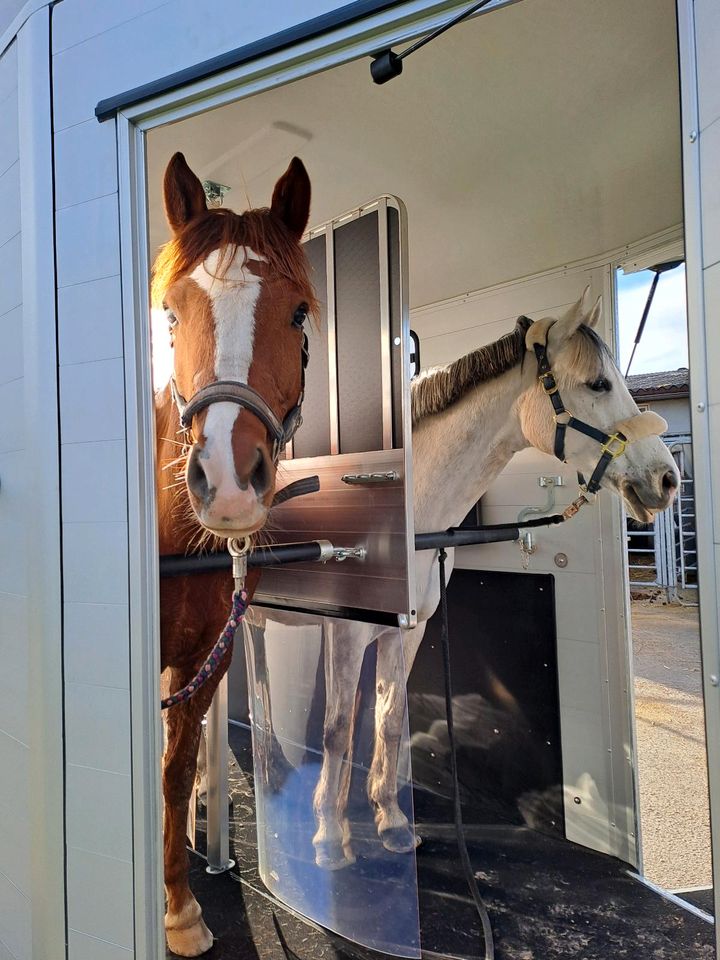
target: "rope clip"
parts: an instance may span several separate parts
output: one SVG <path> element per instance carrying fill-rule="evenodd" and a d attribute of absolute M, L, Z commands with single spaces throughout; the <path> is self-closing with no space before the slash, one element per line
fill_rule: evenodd
<path fill-rule="evenodd" d="M 241 539 L 235 538 L 229 538 L 227 542 L 229 552 L 232 558 L 232 568 L 236 591 L 242 590 L 244 586 L 247 573 L 247 555 L 251 546 L 250 538 L 246 537 Z"/>
<path fill-rule="evenodd" d="M 578 513 L 582 506 L 589 503 L 594 502 L 594 495 L 585 493 L 581 493 L 579 497 L 572 502 L 563 512 L 562 516 L 566 520 L 573 518 Z M 589 500 L 587 496 L 593 496 L 593 501 Z"/>

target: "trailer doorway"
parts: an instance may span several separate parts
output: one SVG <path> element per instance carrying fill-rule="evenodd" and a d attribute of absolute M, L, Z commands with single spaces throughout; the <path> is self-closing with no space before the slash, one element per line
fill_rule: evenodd
<path fill-rule="evenodd" d="M 681 233 L 682 209 L 674 5 L 666 3 L 665 16 L 657 16 L 657 3 L 553 3 L 515 4 L 462 26 L 410 61 L 405 75 L 384 88 L 371 87 L 365 58 L 153 131 L 147 136 L 151 250 L 164 240 L 158 190 L 165 161 L 180 148 L 203 179 L 230 188 L 223 202 L 237 208 L 264 202 L 280 168 L 295 152 L 304 158 L 315 184 L 312 223 L 324 222 L 365 200 L 387 193 L 399 195 L 408 207 L 410 227 L 410 301 L 414 325 L 421 337 L 423 364 L 446 362 L 504 333 L 520 312 L 540 316 L 570 303 L 586 283 L 612 302 L 612 265 L 627 248 L 649 248 Z M 619 543 L 623 521 L 617 506 L 605 499 L 594 518 L 567 539 L 553 535 L 540 542 L 528 572 L 553 577 L 556 590 L 554 644 L 558 675 L 555 709 L 562 783 L 549 784 L 562 799 L 564 841 L 643 870 L 638 842 L 625 578 Z M 564 472 L 554 460 L 524 453 L 485 499 L 485 516 L 488 521 L 514 519 L 521 507 L 538 502 L 538 478 Z M 484 570 L 523 578 L 519 550 L 503 547 L 468 550 L 459 564 L 471 577 Z M 691 929 L 684 950 L 703 949 L 703 926 Z M 613 316 L 607 308 L 604 335 L 613 340 Z M 531 941 L 529 932 L 519 929 L 514 950 Z M 572 492 L 570 475 L 560 500 Z"/>

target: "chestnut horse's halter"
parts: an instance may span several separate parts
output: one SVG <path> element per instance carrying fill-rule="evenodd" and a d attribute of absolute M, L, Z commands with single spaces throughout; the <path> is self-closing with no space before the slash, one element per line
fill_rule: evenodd
<path fill-rule="evenodd" d="M 181 426 L 185 432 L 189 431 L 195 415 L 216 402 L 232 402 L 249 411 L 261 421 L 268 431 L 273 441 L 271 453 L 273 463 L 277 463 L 280 455 L 302 424 L 302 406 L 305 390 L 305 374 L 309 359 L 309 348 L 307 335 L 303 331 L 301 382 L 300 392 L 297 402 L 281 422 L 261 395 L 246 383 L 232 380 L 217 380 L 198 390 L 187 402 L 179 391 L 173 375 L 170 381 L 171 394 L 179 413 Z"/>
<path fill-rule="evenodd" d="M 217 402 L 233 402 L 254 414 L 265 426 L 273 439 L 272 454 L 273 463 L 277 463 L 279 456 L 302 424 L 302 404 L 304 399 L 306 370 L 309 359 L 309 348 L 307 335 L 303 330 L 301 384 L 298 400 L 281 423 L 262 396 L 247 384 L 240 381 L 224 380 L 215 381 L 200 389 L 187 401 L 181 396 L 173 375 L 170 381 L 172 398 L 178 410 L 183 431 L 189 432 L 193 418 L 200 411 Z M 249 595 L 236 581 L 230 616 L 224 629 L 196 676 L 182 688 L 161 701 L 161 708 L 166 709 L 188 701 L 215 672 L 233 642 L 235 631 L 247 608 Z M 307 480 L 303 480 L 289 486 L 295 487 L 307 484 Z M 298 489 L 296 493 L 304 492 Z"/>
<path fill-rule="evenodd" d="M 581 495 L 565 512 L 568 516 L 574 515 L 583 503 L 589 502 L 587 495 L 594 495 L 600 490 L 604 474 L 612 461 L 623 455 L 629 443 L 651 436 L 659 436 L 668 428 L 663 418 L 651 411 L 639 413 L 617 424 L 613 433 L 609 434 L 573 416 L 565 407 L 547 355 L 547 343 L 534 342 L 533 346 L 536 355 L 538 379 L 545 393 L 552 403 L 556 428 L 554 442 L 554 454 L 560 461 L 565 462 L 565 440 L 567 429 L 573 429 L 598 442 L 601 446 L 600 457 L 588 482 L 578 470 Z"/>

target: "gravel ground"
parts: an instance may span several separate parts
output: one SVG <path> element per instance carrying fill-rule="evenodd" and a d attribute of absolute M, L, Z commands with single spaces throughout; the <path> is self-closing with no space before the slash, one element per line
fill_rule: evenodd
<path fill-rule="evenodd" d="M 665 605 L 655 602 L 635 600 L 632 604 L 636 709 L 641 818 L 645 874 L 651 880 L 668 889 L 711 885 L 711 856 L 704 725 L 697 608 Z"/>

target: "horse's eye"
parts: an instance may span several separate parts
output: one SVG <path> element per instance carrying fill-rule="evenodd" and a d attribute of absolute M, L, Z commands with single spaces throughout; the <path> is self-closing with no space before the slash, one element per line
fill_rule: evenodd
<path fill-rule="evenodd" d="M 303 302 L 296 310 L 293 317 L 292 324 L 299 329 L 302 329 L 304 323 L 307 318 L 309 309 L 307 304 Z"/>
<path fill-rule="evenodd" d="M 178 319 L 172 310 L 165 304 L 163 304 L 167 321 L 171 330 L 175 328 L 178 324 Z"/>
<path fill-rule="evenodd" d="M 611 384 L 607 379 L 600 377 L 594 381 L 587 384 L 590 389 L 596 392 L 610 392 L 611 388 Z"/>

